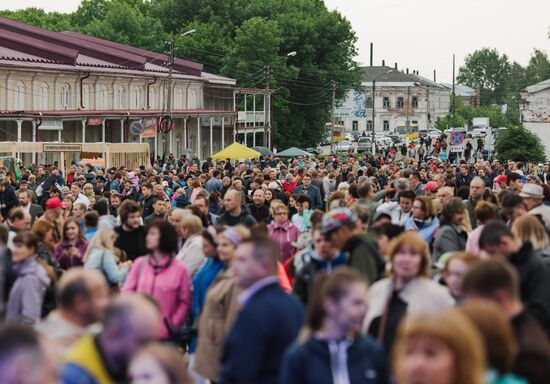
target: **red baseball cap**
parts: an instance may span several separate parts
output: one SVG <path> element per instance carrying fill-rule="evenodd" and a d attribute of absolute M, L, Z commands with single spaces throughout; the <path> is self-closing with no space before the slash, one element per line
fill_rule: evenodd
<path fill-rule="evenodd" d="M 493 182 L 497 183 L 506 182 L 507 178 L 506 175 L 500 175 L 496 177 L 495 177 L 493 181 Z"/>
<path fill-rule="evenodd" d="M 58 197 L 54 197 L 49 199 L 46 201 L 46 208 L 49 209 L 54 209 L 62 207 L 62 202 Z"/>

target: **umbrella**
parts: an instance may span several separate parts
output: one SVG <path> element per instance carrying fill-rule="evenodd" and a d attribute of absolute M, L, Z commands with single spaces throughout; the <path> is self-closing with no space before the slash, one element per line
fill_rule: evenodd
<path fill-rule="evenodd" d="M 260 152 L 256 151 L 236 142 L 234 142 L 221 151 L 213 155 L 211 159 L 226 159 L 228 158 L 232 160 L 249 159 L 258 158 L 261 154 Z"/>
<path fill-rule="evenodd" d="M 270 157 L 274 156 L 274 154 L 269 148 L 262 146 L 255 146 L 251 148 L 261 153 L 261 155 L 266 156 L 270 156 Z"/>
<path fill-rule="evenodd" d="M 314 155 L 310 153 L 295 147 L 294 147 L 287 149 L 277 154 L 277 156 L 282 157 L 297 157 L 302 156 L 313 157 Z"/>

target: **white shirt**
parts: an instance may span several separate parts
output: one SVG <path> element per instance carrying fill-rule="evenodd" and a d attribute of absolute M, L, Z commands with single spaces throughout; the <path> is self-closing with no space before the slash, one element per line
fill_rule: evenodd
<path fill-rule="evenodd" d="M 79 204 L 77 203 L 81 203 L 84 204 L 87 209 L 90 203 L 89 199 L 84 195 L 81 192 L 75 200 L 73 204 L 74 205 Z"/>

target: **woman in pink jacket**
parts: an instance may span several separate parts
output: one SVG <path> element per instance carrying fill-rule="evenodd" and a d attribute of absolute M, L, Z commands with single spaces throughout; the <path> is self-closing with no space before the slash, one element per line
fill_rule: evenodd
<path fill-rule="evenodd" d="M 296 250 L 292 245 L 292 243 L 297 241 L 299 234 L 299 229 L 289 219 L 289 208 L 281 202 L 275 200 L 271 206 L 273 220 L 267 227 L 269 236 L 278 243 L 281 251 L 282 258 L 281 262 L 283 263 L 293 256 Z"/>
<path fill-rule="evenodd" d="M 162 339 L 170 339 L 181 328 L 190 310 L 191 304 L 191 295 L 190 290 L 191 282 L 185 266 L 175 258 L 178 249 L 177 236 L 174 228 L 169 223 L 158 220 L 149 224 L 146 240 L 146 245 L 150 253 L 135 260 L 123 287 L 122 292 L 137 292 L 149 294 L 156 299 L 160 306 L 163 324 Z"/>

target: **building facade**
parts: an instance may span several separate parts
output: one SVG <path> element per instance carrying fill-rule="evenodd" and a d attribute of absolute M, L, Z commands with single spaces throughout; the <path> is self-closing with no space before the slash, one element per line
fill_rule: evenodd
<path fill-rule="evenodd" d="M 234 141 L 237 116 L 234 100 L 236 82 L 232 79 L 204 72 L 202 64 L 178 58 L 174 60 L 172 77 L 170 81 L 166 64 L 169 60 L 165 55 L 72 32 L 53 32 L 0 17 L 0 141 L 59 142 L 83 143 L 92 142 L 121 143 L 150 142 L 151 152 L 159 156 L 169 152 L 177 156 L 186 153 L 196 154 L 203 159 Z M 158 132 L 159 121 L 170 115 L 173 123 L 167 133 Z M 134 121 L 140 121 L 146 127 L 142 134 L 130 128 Z M 25 160 L 39 161 L 41 154 L 27 154 Z M 171 108 L 167 106 L 170 92 Z"/>
<path fill-rule="evenodd" d="M 438 117 L 448 114 L 450 103 L 450 93 L 448 89 L 439 84 L 415 74 L 407 74 L 390 67 L 382 66 L 373 66 L 371 67 L 363 67 L 362 89 L 349 91 L 347 96 L 336 109 L 335 114 L 339 124 L 344 126 L 346 132 L 358 131 L 363 132 L 372 132 L 372 127 L 377 132 L 394 132 L 405 133 L 408 126 L 412 131 L 432 129 Z M 374 104 L 374 122 L 373 119 L 373 102 Z"/>
<path fill-rule="evenodd" d="M 545 148 L 546 156 L 550 159 L 550 79 L 538 83 L 520 90 L 521 97 L 521 101 L 520 105 L 522 122 L 524 126 L 538 136 L 541 140 Z"/>

